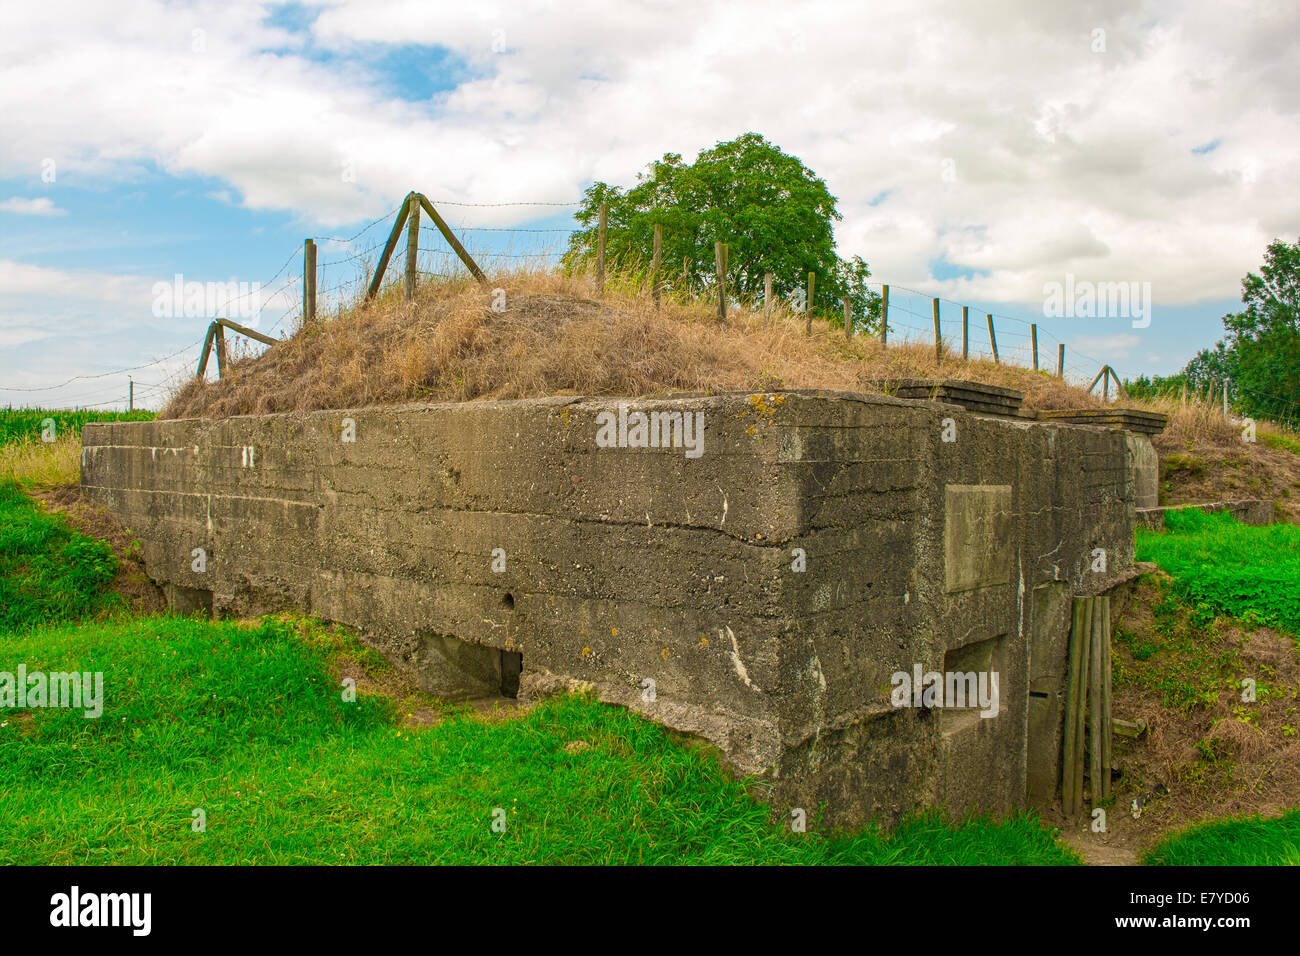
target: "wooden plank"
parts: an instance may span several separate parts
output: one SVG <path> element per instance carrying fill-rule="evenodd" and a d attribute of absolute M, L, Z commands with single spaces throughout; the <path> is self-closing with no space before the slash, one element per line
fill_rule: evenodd
<path fill-rule="evenodd" d="M 216 324 L 221 325 L 247 337 L 254 339 L 268 345 L 274 345 L 278 342 L 273 338 L 265 334 L 246 327 L 229 319 L 223 318 L 216 320 Z"/>
<path fill-rule="evenodd" d="M 311 238 L 307 238 L 304 243 L 303 302 L 303 326 L 315 322 L 316 310 L 316 281 L 317 277 L 316 254 L 316 245 Z"/>
<path fill-rule="evenodd" d="M 1103 708 L 1102 721 L 1102 798 L 1108 798 L 1111 794 L 1111 770 L 1113 755 L 1112 669 L 1111 625 L 1110 620 L 1110 597 L 1103 597 L 1102 626 L 1103 670 L 1102 675 L 1102 704 Z"/>
<path fill-rule="evenodd" d="M 766 271 L 764 282 L 764 316 L 770 324 L 773 312 L 773 273 Z"/>
<path fill-rule="evenodd" d="M 1076 813 L 1078 808 L 1074 803 L 1074 785 L 1073 774 L 1075 763 L 1076 727 L 1078 720 L 1077 712 L 1079 704 L 1079 684 L 1081 672 L 1081 650 L 1083 642 L 1083 599 L 1075 598 L 1072 604 L 1071 627 L 1068 648 L 1068 663 L 1063 734 L 1063 749 L 1061 767 L 1061 786 L 1063 810 L 1068 816 Z"/>
<path fill-rule="evenodd" d="M 1102 800 L 1103 777 L 1102 760 L 1102 723 L 1104 708 L 1102 699 L 1103 675 L 1103 654 L 1104 634 L 1102 621 L 1104 598 L 1094 598 L 1093 603 L 1093 618 L 1090 653 L 1088 699 L 1089 745 L 1088 749 L 1091 803 L 1095 808 Z"/>
<path fill-rule="evenodd" d="M 881 312 L 880 341 L 883 346 L 887 343 L 887 329 L 889 305 L 889 285 L 885 283 L 882 287 Z"/>
<path fill-rule="evenodd" d="M 423 194 L 415 194 L 422 208 L 446 241 L 477 281 L 486 286 L 488 281 L 484 273 L 457 238 L 437 211 Z"/>
<path fill-rule="evenodd" d="M 1035 372 L 1039 370 L 1039 359 L 1038 346 L 1037 329 L 1036 324 L 1031 324 L 1032 360 L 1032 368 Z"/>
<path fill-rule="evenodd" d="M 962 357 L 964 361 L 969 359 L 969 306 L 962 306 Z"/>
<path fill-rule="evenodd" d="M 656 223 L 654 227 L 651 272 L 651 286 L 652 296 L 656 309 L 660 308 L 661 293 L 660 274 L 662 254 L 662 244 L 663 228 L 661 223 Z"/>
<path fill-rule="evenodd" d="M 999 357 L 995 334 L 993 318 L 992 314 L 987 314 L 987 323 L 992 353 L 995 364 L 999 364 Z"/>
<path fill-rule="evenodd" d="M 377 293 L 381 285 L 383 277 L 409 213 L 409 199 L 411 194 L 408 194 L 402 205 L 386 243 L 366 294 L 366 300 L 373 298 Z"/>
<path fill-rule="evenodd" d="M 405 273 L 405 297 L 408 302 L 414 298 L 417 281 L 419 233 L 419 221 L 420 205 L 418 200 L 413 194 L 408 201 L 407 238 Z"/>
<path fill-rule="evenodd" d="M 1080 670 L 1077 718 L 1074 728 L 1075 742 L 1075 761 L 1072 771 L 1072 797 L 1076 812 L 1082 808 L 1082 794 L 1086 741 L 1086 700 L 1089 683 L 1089 676 L 1092 636 L 1093 598 L 1085 598 L 1083 615 L 1084 619 L 1083 639 L 1080 649 Z"/>
<path fill-rule="evenodd" d="M 1064 365 L 1065 347 L 1063 343 L 1058 344 L 1058 364 L 1057 377 L 1063 379 L 1064 375 Z"/>
<path fill-rule="evenodd" d="M 597 248 L 596 273 L 596 290 L 598 295 L 603 294 L 605 281 L 605 263 L 607 232 L 607 203 L 600 203 L 598 213 Z"/>

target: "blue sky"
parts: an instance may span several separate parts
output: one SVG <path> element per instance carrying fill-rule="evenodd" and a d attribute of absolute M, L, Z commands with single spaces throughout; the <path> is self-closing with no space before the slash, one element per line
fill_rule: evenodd
<path fill-rule="evenodd" d="M 473 250 L 519 254 L 563 247 L 563 233 L 476 230 L 570 228 L 570 206 L 450 204 L 571 203 L 596 179 L 625 185 L 662 152 L 694 153 L 752 128 L 823 175 L 841 205 L 840 254 L 862 255 L 895 290 L 897 335 L 928 336 L 929 296 L 943 296 L 946 335 L 959 331 L 959 302 L 971 306 L 973 339 L 984 346 L 984 312 L 997 313 L 1000 351 L 1027 362 L 1027 322 L 1039 323 L 1042 364 L 1054 366 L 1056 341 L 1065 341 L 1070 374 L 1089 378 L 1105 360 L 1125 375 L 1171 373 L 1222 335 L 1221 316 L 1237 307 L 1240 281 L 1276 235 L 1294 240 L 1300 209 L 1297 68 L 1286 38 L 1300 26 L 1295 10 L 1272 6 L 1225 23 L 1213 4 L 1088 2 L 1065 12 L 1031 4 L 886 3 L 870 17 L 850 3 L 815 2 L 753 18 L 731 3 L 625 7 L 540 0 L 464 10 L 412 3 L 168 3 L 128 0 L 108 11 L 98 4 L 8 5 L 0 16 L 0 106 L 7 130 L 0 145 L 0 403 L 119 405 L 133 376 L 140 405 L 157 407 L 194 365 L 209 315 L 155 315 L 158 282 L 263 283 L 273 296 L 249 323 L 278 335 L 297 312 L 302 239 L 350 236 L 392 209 L 409 188 L 431 196 Z M 1149 283 L 1151 324 L 1137 328 L 1128 316 L 1048 318 L 1043 313 L 1050 283 Z M 319 261 L 332 264 L 382 241 L 388 226 L 379 222 L 351 246 L 322 240 Z M 864 58 L 853 36 L 879 36 L 883 22 L 899 40 Z M 321 289 L 355 278 L 355 262 L 325 268 Z M 942 36 L 941 49 L 908 43 L 914 36 Z"/>

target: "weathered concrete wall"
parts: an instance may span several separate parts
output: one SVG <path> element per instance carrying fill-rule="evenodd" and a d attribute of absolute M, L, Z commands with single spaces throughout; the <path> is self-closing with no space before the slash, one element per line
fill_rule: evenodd
<path fill-rule="evenodd" d="M 589 684 L 600 697 L 714 742 L 740 770 L 757 775 L 777 810 L 826 808 L 825 820 L 846 826 L 932 804 L 957 812 L 1050 802 L 1059 770 L 1060 696 L 1071 595 L 1098 592 L 1132 565 L 1134 484 L 1124 436 L 1120 430 L 987 417 L 947 404 L 838 393 L 790 393 L 634 400 L 628 408 L 698 414 L 705 430 L 698 458 L 679 448 L 599 447 L 603 414 L 618 417 L 619 401 L 579 398 L 387 408 L 248 418 L 88 425 L 83 433 L 83 487 L 142 537 L 148 570 L 185 605 L 241 616 L 291 607 L 359 628 L 392 658 L 413 667 L 428 690 L 449 695 L 491 692 L 521 663 L 520 697 Z M 975 711 L 891 706 L 891 674 L 994 669 L 1001 677 L 998 716 L 983 719 Z"/>

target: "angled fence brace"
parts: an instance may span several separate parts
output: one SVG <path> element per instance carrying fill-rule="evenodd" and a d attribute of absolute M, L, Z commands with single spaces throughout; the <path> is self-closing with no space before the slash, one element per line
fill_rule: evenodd
<path fill-rule="evenodd" d="M 225 352 L 224 329 L 229 328 L 233 331 L 270 346 L 277 344 L 273 338 L 227 319 L 222 318 L 213 321 L 208 328 L 197 370 L 197 378 L 204 378 L 207 364 L 215 342 L 217 350 L 218 370 L 219 379 L 224 377 L 226 359 Z"/>
<path fill-rule="evenodd" d="M 373 298 L 379 289 L 385 272 L 409 214 L 411 198 L 415 193 L 408 193 L 403 202 L 399 213 L 383 250 L 365 297 L 366 301 Z"/>
<path fill-rule="evenodd" d="M 433 222 L 445 239 L 475 278 L 484 286 L 489 285 L 484 273 L 452 232 L 440 215 L 425 196 L 417 193 L 416 196 L 420 205 Z"/>

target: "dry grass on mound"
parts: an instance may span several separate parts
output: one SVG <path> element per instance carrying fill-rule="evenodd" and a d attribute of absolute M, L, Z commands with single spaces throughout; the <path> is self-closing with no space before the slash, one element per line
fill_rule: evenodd
<path fill-rule="evenodd" d="M 779 309 L 769 323 L 760 313 L 736 312 L 724 327 L 707 303 L 668 301 L 657 312 L 649 295 L 613 291 L 596 299 L 588 282 L 545 272 L 500 277 L 495 282 L 506 291 L 506 312 L 492 313 L 490 293 L 469 280 L 438 280 L 421 285 L 413 304 L 392 289 L 371 303 L 299 332 L 256 357 L 236 361 L 224 381 L 185 383 L 160 418 L 213 417 L 432 401 L 510 399 L 565 394 L 638 396 L 677 391 L 699 392 L 788 388 L 882 391 L 885 379 L 940 376 L 971 379 L 1023 390 L 1028 408 L 1093 407 L 1100 400 L 1049 375 L 1015 367 L 947 358 L 940 368 L 931 345 L 892 344 L 883 349 L 873 337 L 845 341 L 842 330 L 815 320 L 811 337 L 804 335 L 804 319 Z"/>

